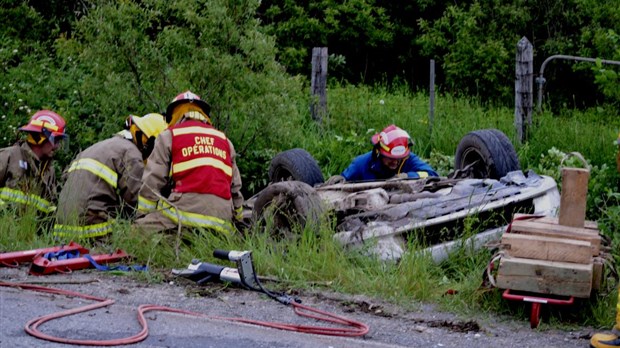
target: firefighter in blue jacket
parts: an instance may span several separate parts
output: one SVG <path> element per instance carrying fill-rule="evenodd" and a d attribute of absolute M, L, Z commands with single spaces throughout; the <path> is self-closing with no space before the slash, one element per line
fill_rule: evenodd
<path fill-rule="evenodd" d="M 390 125 L 381 132 L 374 135 L 371 140 L 374 147 L 372 151 L 356 157 L 349 166 L 339 175 L 331 177 L 326 183 L 333 184 L 345 181 L 378 180 L 392 178 L 424 178 L 430 176 L 438 176 L 431 166 L 411 152 L 412 141 L 407 132 L 394 125 Z"/>

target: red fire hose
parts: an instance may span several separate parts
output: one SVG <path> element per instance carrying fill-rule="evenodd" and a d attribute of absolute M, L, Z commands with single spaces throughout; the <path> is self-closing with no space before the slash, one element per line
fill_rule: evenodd
<path fill-rule="evenodd" d="M 163 306 L 148 304 L 139 306 L 137 319 L 142 329 L 139 333 L 129 337 L 107 340 L 88 340 L 65 338 L 48 335 L 38 329 L 42 324 L 55 319 L 89 311 L 114 304 L 116 300 L 101 298 L 76 292 L 28 284 L 0 282 L 0 287 L 10 287 L 54 294 L 77 297 L 98 302 L 95 303 L 43 316 L 28 321 L 24 330 L 30 335 L 44 340 L 67 344 L 98 346 L 126 345 L 140 342 L 148 337 L 148 326 L 144 314 L 150 311 L 160 311 L 176 313 L 205 318 L 239 322 L 296 332 L 325 335 L 351 337 L 362 336 L 368 333 L 369 327 L 365 324 L 343 317 L 294 302 L 291 303 L 297 315 L 343 326 L 343 327 L 312 326 L 273 322 L 268 322 L 241 318 L 210 316 L 200 313 Z"/>

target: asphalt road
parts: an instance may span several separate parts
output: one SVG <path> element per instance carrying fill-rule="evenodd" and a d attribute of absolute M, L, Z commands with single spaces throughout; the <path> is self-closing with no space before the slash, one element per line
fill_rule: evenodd
<path fill-rule="evenodd" d="M 154 311 L 145 314 L 150 335 L 137 345 L 141 347 L 297 347 L 388 347 L 393 345 L 359 339 L 305 334 L 273 329 L 249 324 L 230 322 L 224 320 L 194 317 L 182 314 Z M 83 306 L 91 301 L 52 294 L 40 293 L 11 288 L 3 288 L 0 293 L 0 347 L 65 347 L 65 344 L 49 342 L 28 335 L 24 329 L 25 323 L 37 316 Z M 41 326 L 41 331 L 52 336 L 67 338 L 91 340 L 107 340 L 128 337 L 137 334 L 141 329 L 137 319 L 137 306 L 116 303 L 108 307 L 51 321 Z M 268 302 L 263 305 L 271 305 L 287 312 L 291 310 L 275 302 Z M 193 310 L 208 313 L 209 306 L 205 305 Z M 235 310 L 230 310 L 229 316 L 235 316 Z"/>
<path fill-rule="evenodd" d="M 134 281 L 125 277 L 115 277 L 93 271 L 83 271 L 68 275 L 54 275 L 42 277 L 27 276 L 27 268 L 15 269 L 0 268 L 0 280 L 9 283 L 23 283 L 40 285 L 77 292 L 99 297 L 115 299 L 115 303 L 110 306 L 53 320 L 40 326 L 40 331 L 51 336 L 84 340 L 107 340 L 131 337 L 142 330 L 137 319 L 137 307 L 142 304 L 152 304 L 201 313 L 213 318 L 200 318 L 182 314 L 154 311 L 145 314 L 149 332 L 148 338 L 134 345 L 141 347 L 352 347 L 397 347 L 397 345 L 365 339 L 306 334 L 223 320 L 219 317 L 253 319 L 266 321 L 312 325 L 321 325 L 312 320 L 296 316 L 292 309 L 255 292 L 216 285 L 212 288 L 191 286 L 192 282 L 150 285 Z M 28 290 L 12 287 L 0 287 L 0 347 L 67 347 L 64 343 L 51 342 L 34 337 L 25 332 L 24 327 L 28 321 L 37 317 L 98 302 L 75 297 Z"/>
<path fill-rule="evenodd" d="M 482 313 L 474 318 L 460 318 L 454 314 L 438 311 L 431 305 L 419 304 L 415 310 L 408 310 L 369 298 L 324 292 L 300 294 L 304 304 L 367 324 L 371 331 L 363 337 L 348 338 L 299 333 L 252 325 L 164 312 L 150 312 L 145 315 L 150 333 L 145 340 L 131 346 L 142 347 L 384 347 L 558 347 L 564 348 L 587 347 L 590 328 L 568 331 L 544 329 L 532 330 L 524 318 L 497 317 Z M 203 287 L 181 282 L 146 284 L 121 276 L 113 276 L 95 271 L 82 271 L 67 275 L 53 275 L 41 277 L 27 276 L 27 268 L 9 269 L 0 267 L 0 282 L 50 282 L 46 286 L 64 289 L 115 300 L 112 306 L 51 321 L 42 325 L 41 331 L 52 336 L 97 340 L 106 340 L 134 335 L 141 330 L 136 318 L 138 306 L 144 304 L 162 305 L 202 313 L 211 317 L 230 317 L 317 326 L 325 324 L 297 316 L 292 309 L 255 292 L 215 284 Z M 0 347 L 69 347 L 64 344 L 50 342 L 28 335 L 24 330 L 25 323 L 36 317 L 89 304 L 93 301 L 47 293 L 41 293 L 8 287 L 0 287 Z"/>
<path fill-rule="evenodd" d="M 271 347 L 277 348 L 296 347 L 385 347 L 390 345 L 357 339 L 309 335 L 278 330 L 249 325 L 161 312 L 146 313 L 150 335 L 144 340 L 136 345 L 142 347 Z M 57 312 L 64 309 L 81 306 L 89 302 L 78 299 L 72 299 L 54 295 L 40 294 L 12 289 L 3 289 L 0 298 L 1 319 L 0 324 L 0 346 L 5 347 L 64 347 L 68 345 L 46 341 L 27 335 L 23 325 L 35 315 Z M 55 320 L 43 325 L 41 330 L 47 334 L 60 337 L 96 340 L 106 340 L 131 336 L 139 332 L 141 328 L 136 319 L 136 307 L 116 304 L 107 308 L 72 317 Z"/>

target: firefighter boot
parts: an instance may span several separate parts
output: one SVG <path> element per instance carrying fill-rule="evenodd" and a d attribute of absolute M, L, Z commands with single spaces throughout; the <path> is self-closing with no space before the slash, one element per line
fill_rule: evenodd
<path fill-rule="evenodd" d="M 611 333 L 607 334 L 603 333 L 598 333 L 593 335 L 590 341 L 590 347 L 597 348 L 605 348 L 620 347 L 620 337 L 615 333 Z M 618 330 L 614 330 L 615 332 Z"/>
<path fill-rule="evenodd" d="M 618 295 L 618 299 L 616 307 L 616 323 L 611 333 L 606 334 L 604 333 L 598 333 L 593 335 L 590 342 L 590 346 L 594 348 L 603 348 L 620 347 L 620 289 Z"/>

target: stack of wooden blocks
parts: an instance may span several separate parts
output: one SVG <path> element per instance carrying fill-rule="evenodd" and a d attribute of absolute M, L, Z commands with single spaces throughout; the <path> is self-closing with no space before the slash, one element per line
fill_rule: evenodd
<path fill-rule="evenodd" d="M 589 170 L 571 168 L 571 170 L 563 170 L 563 184 L 561 197 L 559 218 L 549 217 L 540 217 L 532 218 L 526 215 L 516 214 L 512 222 L 510 231 L 502 235 L 501 243 L 504 253 L 500 261 L 496 282 L 499 288 L 542 294 L 588 298 L 592 291 L 599 288 L 602 280 L 603 264 L 599 255 L 601 251 L 601 238 L 596 222 L 585 220 L 585 208 Z"/>

